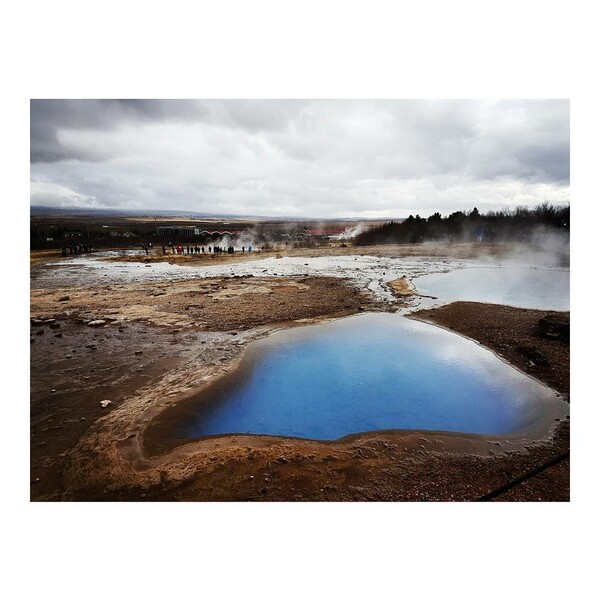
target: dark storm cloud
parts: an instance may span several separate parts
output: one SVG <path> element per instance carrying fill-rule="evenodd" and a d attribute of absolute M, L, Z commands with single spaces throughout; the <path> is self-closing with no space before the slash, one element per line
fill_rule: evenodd
<path fill-rule="evenodd" d="M 566 203 L 569 199 L 569 101 L 489 101 L 467 100 L 342 101 L 212 100 L 203 101 L 135 100 L 36 100 L 31 102 L 31 203 L 64 206 L 116 206 L 143 209 L 177 208 L 201 211 L 272 215 L 359 216 L 406 216 L 410 211 L 425 214 L 469 208 L 492 208 L 545 201 Z"/>
<path fill-rule="evenodd" d="M 164 121 L 180 121 L 200 119 L 208 114 L 208 110 L 201 102 L 184 100 L 136 100 L 121 99 L 119 100 L 31 100 L 30 105 L 30 158 L 31 162 L 55 162 L 72 159 L 94 161 L 108 158 L 99 147 L 76 151 L 61 144 L 58 134 L 61 129 L 75 129 L 108 130 L 113 129 L 125 123 L 148 123 Z"/>

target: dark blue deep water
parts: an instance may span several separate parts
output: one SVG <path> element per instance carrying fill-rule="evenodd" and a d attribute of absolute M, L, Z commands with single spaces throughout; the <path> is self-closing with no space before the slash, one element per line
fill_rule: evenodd
<path fill-rule="evenodd" d="M 279 332 L 250 345 L 238 370 L 216 382 L 193 402 L 193 409 L 177 433 L 188 438 L 230 433 L 249 433 L 331 440 L 353 433 L 386 429 L 419 429 L 492 434 L 502 434 L 525 431 L 536 427 L 542 414 L 549 419 L 565 409 L 552 391 L 519 372 L 473 342 L 436 327 L 391 314 L 364 314 L 320 325 Z"/>

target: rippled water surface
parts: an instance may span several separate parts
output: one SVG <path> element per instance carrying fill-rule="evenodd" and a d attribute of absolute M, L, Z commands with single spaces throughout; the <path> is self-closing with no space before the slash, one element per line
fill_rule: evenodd
<path fill-rule="evenodd" d="M 329 440 L 364 431 L 387 429 L 420 429 L 493 434 L 503 434 L 536 429 L 541 421 L 564 413 L 564 404 L 552 391 L 504 363 L 494 355 L 473 342 L 433 326 L 390 314 L 364 314 L 325 324 L 280 332 L 251 345 L 238 370 L 215 383 L 191 403 L 192 408 L 178 426 L 176 435 L 191 438 L 209 435 L 231 433 L 267 434 Z"/>

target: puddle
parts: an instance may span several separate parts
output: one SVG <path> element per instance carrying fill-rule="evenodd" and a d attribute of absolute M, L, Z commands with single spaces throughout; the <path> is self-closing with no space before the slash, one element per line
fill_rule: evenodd
<path fill-rule="evenodd" d="M 160 437 L 180 440 L 220 434 L 247 433 L 329 440 L 360 432 L 390 429 L 420 429 L 485 434 L 543 433 L 548 431 L 553 418 L 566 416 L 569 408 L 553 391 L 506 364 L 492 353 L 471 341 L 436 327 L 392 314 L 363 314 L 320 325 L 278 332 L 249 346 L 238 369 L 217 381 L 194 399 L 170 410 L 161 417 Z"/>
<path fill-rule="evenodd" d="M 445 273 L 435 273 L 419 276 L 413 282 L 419 293 L 430 296 L 435 296 L 437 300 L 423 299 L 419 308 L 456 301 L 470 301 L 508 305 L 516 307 L 546 310 L 569 311 L 570 270 L 564 269 L 504 266 L 502 267 L 469 267 Z"/>

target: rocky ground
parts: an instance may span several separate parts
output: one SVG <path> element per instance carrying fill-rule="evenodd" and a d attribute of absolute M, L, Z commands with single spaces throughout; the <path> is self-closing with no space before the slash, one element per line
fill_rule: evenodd
<path fill-rule="evenodd" d="M 537 440 L 515 437 L 453 435 L 428 432 L 382 432 L 353 436 L 332 443 L 259 436 L 225 436 L 192 442 L 164 452 L 152 445 L 164 408 L 183 402 L 207 381 L 235 367 L 247 343 L 276 329 L 369 310 L 395 308 L 339 278 L 309 277 L 222 277 L 198 280 L 42 289 L 31 290 L 31 499 L 44 500 L 474 500 L 569 450 L 569 422 L 561 421 L 548 438 Z M 534 331 L 538 312 L 469 303 L 458 303 L 415 315 L 474 338 L 520 368 L 568 396 L 568 344 L 539 338 Z M 497 498 L 501 500 L 569 500 L 568 461 L 563 461 Z M 410 289 L 398 281 L 399 300 Z"/>
<path fill-rule="evenodd" d="M 142 283 L 85 287 L 77 288 L 35 289 L 31 291 L 31 313 L 34 318 L 56 318 L 85 323 L 99 319 L 106 323 L 130 321 L 143 322 L 150 325 L 180 329 L 216 331 L 241 330 L 268 324 L 335 315 L 342 316 L 377 306 L 376 300 L 371 296 L 350 288 L 344 280 L 321 277 L 255 277 L 250 275 L 221 278 L 206 278 L 163 283 Z"/>

